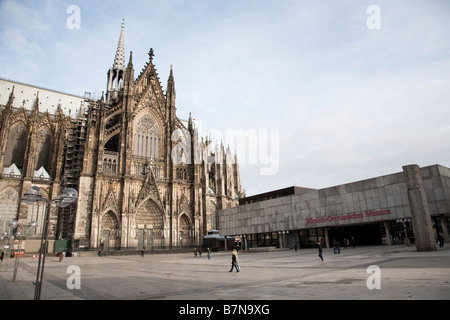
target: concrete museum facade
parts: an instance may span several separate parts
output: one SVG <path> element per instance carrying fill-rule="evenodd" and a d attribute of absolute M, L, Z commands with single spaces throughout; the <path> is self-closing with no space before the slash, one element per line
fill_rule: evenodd
<path fill-rule="evenodd" d="M 450 169 L 440 165 L 436 165 L 420 168 L 416 165 L 403 166 L 402 172 L 318 190 L 296 187 L 288 188 L 246 198 L 240 199 L 240 206 L 220 211 L 220 234 L 233 237 L 245 247 L 271 246 L 292 247 L 296 244 L 300 247 L 313 247 L 320 241 L 328 246 L 332 246 L 335 239 L 343 246 L 344 239 L 351 240 L 352 236 L 358 245 L 368 245 L 406 243 L 415 243 L 418 250 L 436 250 L 436 240 L 439 233 L 447 240 L 448 238 L 450 211 Z"/>

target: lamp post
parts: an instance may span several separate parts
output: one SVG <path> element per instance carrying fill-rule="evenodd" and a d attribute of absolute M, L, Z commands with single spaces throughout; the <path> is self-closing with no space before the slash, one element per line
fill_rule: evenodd
<path fill-rule="evenodd" d="M 10 254 L 12 243 L 14 239 L 14 235 L 11 235 L 7 232 L 3 232 L 0 237 L 0 240 L 2 240 L 4 249 L 7 249 L 3 258 L 4 260 L 5 256 L 7 259 L 10 255 Z M 5 239 L 6 241 L 6 246 L 5 243 Z"/>
<path fill-rule="evenodd" d="M 44 219 L 44 223 L 42 232 L 41 241 L 36 279 L 34 300 L 40 300 L 44 269 L 46 252 L 48 245 L 48 235 L 50 211 L 51 206 L 54 202 L 58 207 L 66 207 L 77 200 L 78 193 L 75 189 L 71 188 L 66 188 L 61 195 L 54 199 L 49 202 L 47 198 L 43 197 L 39 187 L 33 186 L 26 190 L 22 199 L 22 202 L 29 204 L 34 204 L 41 201 L 46 202 L 47 205 Z"/>
<path fill-rule="evenodd" d="M 25 225 L 22 224 L 17 221 L 18 220 L 14 220 L 8 223 L 11 229 L 16 229 L 14 237 L 19 240 L 18 247 L 18 252 L 16 253 L 14 269 L 12 281 L 14 282 L 16 281 L 17 271 L 18 270 L 20 254 L 21 254 L 22 241 L 24 237 L 23 230 L 26 227 L 36 227 L 37 225 L 36 221 L 33 221 Z"/>

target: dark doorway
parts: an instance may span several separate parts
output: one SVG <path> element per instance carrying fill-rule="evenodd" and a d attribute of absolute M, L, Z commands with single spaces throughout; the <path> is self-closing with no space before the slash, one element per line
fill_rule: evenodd
<path fill-rule="evenodd" d="M 333 247 L 333 241 L 335 240 L 339 241 L 341 247 L 345 246 L 344 245 L 344 239 L 348 239 L 350 243 L 352 237 L 354 237 L 356 241 L 356 245 L 382 245 L 382 226 L 378 224 L 362 225 L 347 227 L 332 227 L 328 229 L 329 243 L 330 247 Z"/>

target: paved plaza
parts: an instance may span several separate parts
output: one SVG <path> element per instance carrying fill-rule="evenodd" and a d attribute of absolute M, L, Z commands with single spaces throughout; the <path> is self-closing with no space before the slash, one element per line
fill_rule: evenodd
<path fill-rule="evenodd" d="M 210 260 L 205 255 L 195 258 L 193 253 L 153 254 L 126 256 L 84 256 L 65 258 L 60 263 L 54 254 L 47 255 L 41 300 L 232 300 L 297 300 L 308 299 L 347 300 L 450 299 L 450 246 L 431 252 L 417 252 L 414 246 L 396 246 L 341 248 L 341 254 L 333 254 L 333 249 L 324 249 L 324 262 L 319 259 L 317 249 L 303 249 L 299 250 L 275 249 L 266 252 L 244 251 L 239 252 L 241 273 L 229 272 L 231 264 L 231 252 L 212 253 Z M 12 282 L 14 259 L 5 259 L 0 266 L 0 300 L 33 300 L 37 258 L 25 257 L 20 260 L 16 282 Z"/>

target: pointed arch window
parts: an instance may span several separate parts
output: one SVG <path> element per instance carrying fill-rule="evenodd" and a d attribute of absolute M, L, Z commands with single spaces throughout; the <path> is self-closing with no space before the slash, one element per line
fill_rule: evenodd
<path fill-rule="evenodd" d="M 25 153 L 26 148 L 27 144 L 27 137 L 28 131 L 24 124 L 20 123 L 13 126 L 11 130 L 7 141 L 8 141 L 4 162 L 4 166 L 7 167 L 12 166 L 10 165 L 15 164 L 19 170 L 23 169 Z"/>
<path fill-rule="evenodd" d="M 159 158 L 160 136 L 160 129 L 157 123 L 150 113 L 146 113 L 141 117 L 137 123 L 135 132 L 134 137 L 134 155 L 139 157 L 146 158 Z"/>
<path fill-rule="evenodd" d="M 37 156 L 35 166 L 35 170 L 37 170 L 42 167 L 47 171 L 49 171 L 50 154 L 51 138 L 51 134 L 50 130 L 46 127 L 42 127 L 38 132 L 37 149 Z"/>

